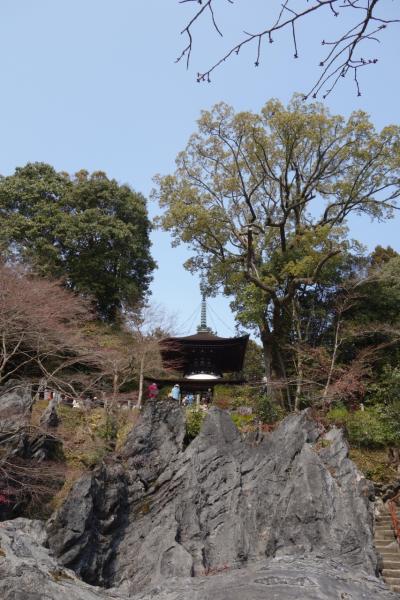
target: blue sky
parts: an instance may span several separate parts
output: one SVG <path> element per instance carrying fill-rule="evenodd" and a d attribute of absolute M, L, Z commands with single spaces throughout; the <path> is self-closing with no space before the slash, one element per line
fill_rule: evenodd
<path fill-rule="evenodd" d="M 205 22 L 197 27 L 192 64 L 189 71 L 173 62 L 185 43 L 179 34 L 193 10 L 192 3 L 180 5 L 177 0 L 2 0 L 0 4 L 0 68 L 2 87 L 0 99 L 0 173 L 5 175 L 29 161 L 46 161 L 60 170 L 74 172 L 80 169 L 102 170 L 122 183 L 127 183 L 147 196 L 151 190 L 153 174 L 172 172 L 176 153 L 184 148 L 188 137 L 195 129 L 200 110 L 223 99 L 239 110 L 257 110 L 272 96 L 287 102 L 294 91 L 307 91 L 320 71 L 316 65 L 321 57 L 320 39 L 332 37 L 336 21 L 327 13 L 302 24 L 298 31 L 300 58 L 294 61 L 289 35 L 284 32 L 267 49 L 260 67 L 254 69 L 254 48 L 250 48 L 224 66 L 209 84 L 196 84 L 195 73 L 207 67 L 245 29 L 253 31 L 272 18 L 271 3 L 264 0 L 237 0 L 233 6 L 220 2 L 220 22 L 225 35 L 221 40 Z M 378 64 L 361 73 L 362 96 L 357 98 L 351 81 L 345 81 L 327 101 L 331 111 L 347 115 L 353 110 L 361 108 L 370 114 L 376 128 L 399 121 L 399 84 L 398 68 L 400 25 L 382 34 L 382 44 L 366 48 L 366 53 L 380 58 Z M 199 304 L 198 280 L 183 270 L 182 264 L 188 254 L 184 248 L 171 249 L 169 235 L 158 231 L 153 233 L 153 253 L 159 265 L 152 288 L 154 301 L 163 304 L 188 326 L 189 318 Z M 400 250 L 398 217 L 389 223 L 379 224 L 358 218 L 351 221 L 351 234 L 372 249 L 378 243 Z M 231 335 L 234 322 L 225 297 L 210 300 L 211 307 L 227 325 L 215 317 L 211 325 L 217 328 L 220 335 Z M 396 1 L 381 0 L 386 14 L 395 15 Z M 150 204 L 150 214 L 157 214 L 157 207 Z"/>

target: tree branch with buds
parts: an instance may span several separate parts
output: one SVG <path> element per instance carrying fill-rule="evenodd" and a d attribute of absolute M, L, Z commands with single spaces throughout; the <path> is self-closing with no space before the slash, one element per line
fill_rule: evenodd
<path fill-rule="evenodd" d="M 379 42 L 383 30 L 396 23 L 400 23 L 400 18 L 387 17 L 382 11 L 383 0 L 302 0 L 303 8 L 299 7 L 299 2 L 294 3 L 290 0 L 285 0 L 280 6 L 277 18 L 269 25 L 257 32 L 243 32 L 244 36 L 207 69 L 197 73 L 197 82 L 210 82 L 212 74 L 231 58 L 239 54 L 245 46 L 255 46 L 254 66 L 258 67 L 261 62 L 265 43 L 272 44 L 275 40 L 275 36 L 286 29 L 290 31 L 293 45 L 293 57 L 297 60 L 300 56 L 299 38 L 297 34 L 298 24 L 309 18 L 313 13 L 317 13 L 326 19 L 329 13 L 341 26 L 337 34 L 330 40 L 321 39 L 321 44 L 329 49 L 319 62 L 322 72 L 303 98 L 316 97 L 321 93 L 324 99 L 335 89 L 341 79 L 352 75 L 357 95 L 361 95 L 359 76 L 360 69 L 377 63 L 379 59 L 374 56 L 365 57 L 360 53 L 363 42 Z M 201 21 L 209 14 L 212 26 L 219 36 L 223 36 L 222 29 L 215 16 L 215 0 L 180 0 L 180 4 L 195 3 L 197 7 L 195 13 L 181 32 L 187 39 L 187 43 L 175 62 L 185 61 L 188 69 L 194 47 L 193 29 L 196 23 Z M 344 25 L 346 16 L 355 17 L 355 22 L 349 29 Z M 229 5 L 234 5 L 234 0 L 226 0 Z"/>

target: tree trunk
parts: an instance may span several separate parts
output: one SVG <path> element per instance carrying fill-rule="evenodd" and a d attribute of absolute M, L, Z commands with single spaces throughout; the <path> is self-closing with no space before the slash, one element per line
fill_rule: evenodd
<path fill-rule="evenodd" d="M 266 383 L 266 394 L 272 399 L 278 402 L 285 408 L 282 395 L 279 390 L 280 386 L 281 372 L 280 366 L 277 365 L 277 353 L 276 342 L 274 334 L 270 334 L 261 331 L 261 337 L 263 348 Z"/>
<path fill-rule="evenodd" d="M 115 410 L 116 406 L 116 402 L 118 390 L 118 374 L 116 373 L 114 373 L 113 380 L 113 388 L 112 405 L 111 409 L 114 410 Z"/>
<path fill-rule="evenodd" d="M 330 364 L 326 384 L 323 393 L 322 398 L 324 406 L 327 401 L 327 396 L 328 392 L 332 379 L 334 369 L 336 362 L 337 355 L 340 343 L 339 337 L 340 327 L 340 318 L 338 318 L 335 329 L 334 345 Z"/>
<path fill-rule="evenodd" d="M 282 328 L 278 326 L 278 319 L 275 314 L 274 323 L 276 327 L 276 331 L 270 331 L 267 322 L 260 330 L 260 335 L 263 347 L 265 365 L 265 369 L 267 381 L 267 394 L 273 399 L 281 404 L 282 408 L 292 410 L 292 406 L 289 389 L 287 383 L 286 371 L 285 364 L 281 349 L 283 337 Z"/>
<path fill-rule="evenodd" d="M 138 397 L 137 408 L 141 408 L 142 404 L 143 392 L 144 372 L 144 357 L 143 355 L 140 362 L 139 375 L 139 384 Z"/>
<path fill-rule="evenodd" d="M 303 384 L 303 379 L 304 375 L 303 368 L 303 361 L 302 350 L 301 346 L 303 341 L 302 333 L 299 316 L 298 305 L 294 299 L 293 301 L 293 323 L 295 327 L 297 338 L 297 347 L 295 347 L 296 382 L 296 386 L 294 402 L 294 408 L 295 412 L 298 412 L 300 408 L 301 397 Z"/>

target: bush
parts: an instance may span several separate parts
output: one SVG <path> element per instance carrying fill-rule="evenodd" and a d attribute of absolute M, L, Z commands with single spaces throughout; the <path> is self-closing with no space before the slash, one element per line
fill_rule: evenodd
<path fill-rule="evenodd" d="M 387 464 L 387 451 L 383 449 L 350 448 L 349 458 L 354 461 L 358 468 L 362 471 L 366 478 L 370 479 L 376 482 L 387 483 L 396 479 L 397 473 L 396 469 Z"/>
<path fill-rule="evenodd" d="M 261 394 L 257 399 L 255 404 L 256 414 L 258 418 L 262 423 L 266 423 L 270 424 L 275 422 L 283 418 L 284 414 L 284 410 L 266 394 Z"/>
<path fill-rule="evenodd" d="M 252 415 L 244 415 L 237 413 L 231 413 L 231 418 L 234 423 L 239 430 L 247 430 L 251 429 L 254 424 L 254 416 Z"/>
<path fill-rule="evenodd" d="M 251 386 L 241 385 L 215 385 L 214 390 L 213 402 L 217 406 L 224 409 L 234 409 L 240 406 L 252 406 L 256 392 Z"/>
<path fill-rule="evenodd" d="M 398 445 L 400 442 L 400 423 L 399 416 L 397 416 L 398 422 L 391 417 L 388 407 L 381 407 L 377 406 L 369 407 L 364 410 L 358 410 L 350 413 L 344 405 L 337 405 L 330 410 L 326 415 L 329 422 L 345 427 L 350 444 L 360 448 L 382 448 L 388 446 Z"/>
<path fill-rule="evenodd" d="M 399 402 L 400 404 L 400 367 L 393 368 L 389 366 L 385 366 L 382 375 L 377 383 L 369 385 L 367 392 L 367 402 L 371 404 L 375 404 L 388 405 L 392 403 Z"/>
<path fill-rule="evenodd" d="M 188 444 L 199 434 L 205 415 L 204 411 L 197 408 L 190 408 L 186 410 L 186 428 L 185 443 Z"/>
<path fill-rule="evenodd" d="M 347 427 L 348 437 L 350 443 L 360 447 L 375 448 L 383 447 L 387 445 L 393 444 L 393 433 L 389 423 L 388 425 L 377 410 L 371 408 L 363 411 L 359 410 L 351 414 L 347 420 L 346 427 Z"/>
<path fill-rule="evenodd" d="M 397 446 L 400 445 L 400 400 L 396 398 L 395 400 L 391 402 L 387 405 L 379 408 L 378 409 L 383 419 L 392 432 L 393 444 Z"/>
<path fill-rule="evenodd" d="M 349 418 L 349 412 L 347 408 L 342 404 L 338 404 L 330 409 L 326 416 L 326 417 L 329 422 L 339 426 L 344 426 Z"/>

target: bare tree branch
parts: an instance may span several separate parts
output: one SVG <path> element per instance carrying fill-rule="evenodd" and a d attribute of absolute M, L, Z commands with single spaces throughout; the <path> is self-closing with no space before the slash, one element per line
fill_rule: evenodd
<path fill-rule="evenodd" d="M 285 0 L 281 5 L 278 16 L 275 22 L 258 32 L 243 32 L 245 37 L 232 47 L 205 71 L 197 73 L 197 82 L 210 82 L 212 73 L 233 56 L 238 54 L 246 46 L 254 44 L 256 49 L 254 65 L 259 67 L 264 42 L 273 43 L 275 35 L 288 28 L 291 33 L 293 48 L 293 57 L 297 59 L 300 55 L 296 26 L 318 10 L 322 18 L 327 18 L 326 9 L 341 25 L 347 16 L 356 17 L 356 23 L 349 29 L 340 30 L 332 40 L 321 40 L 322 46 L 327 46 L 329 50 L 319 63 L 322 72 L 305 96 L 316 98 L 321 92 L 325 99 L 335 88 L 341 79 L 352 74 L 357 95 L 362 95 L 358 76 L 360 68 L 378 63 L 377 57 L 366 57 L 360 54 L 363 42 L 380 42 L 380 34 L 389 26 L 400 22 L 400 18 L 387 18 L 377 11 L 383 5 L 382 0 L 309 0 L 302 0 L 303 8 L 298 9 L 298 1 L 293 9 L 291 0 Z M 199 5 L 195 13 L 181 33 L 187 37 L 187 44 L 175 61 L 185 60 L 188 69 L 194 46 L 193 26 L 202 19 L 207 12 L 211 15 L 212 26 L 219 36 L 223 35 L 222 30 L 216 19 L 214 8 L 216 0 L 180 0 L 180 4 L 193 3 Z M 234 4 L 233 0 L 227 0 L 227 4 Z"/>

